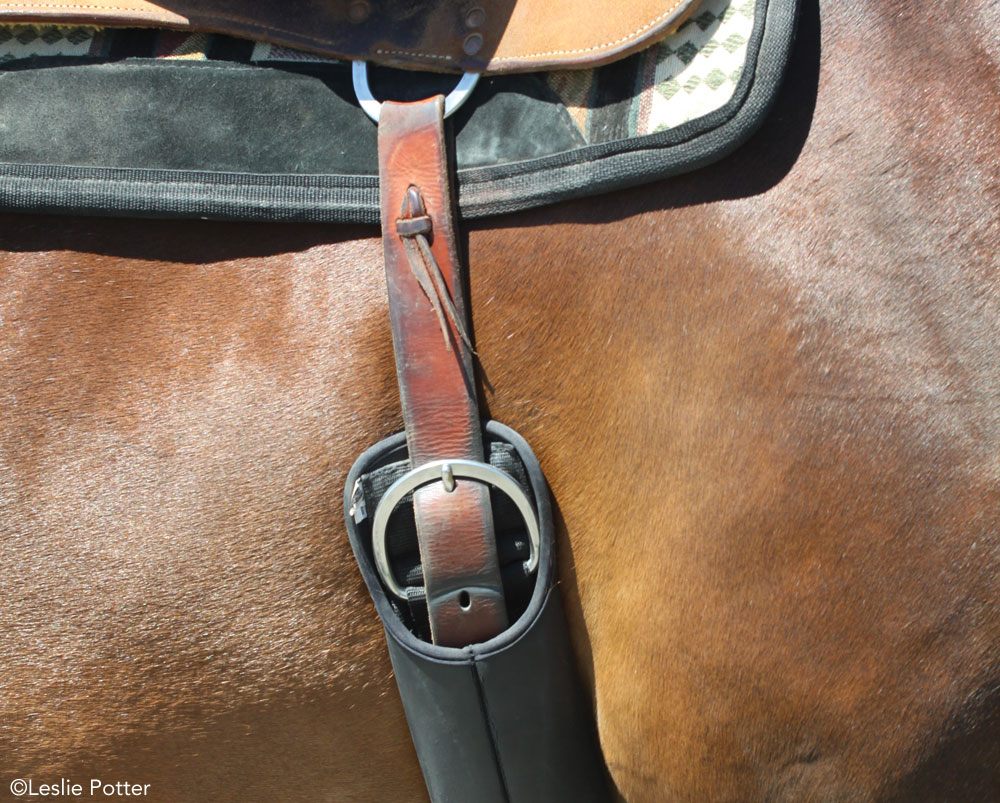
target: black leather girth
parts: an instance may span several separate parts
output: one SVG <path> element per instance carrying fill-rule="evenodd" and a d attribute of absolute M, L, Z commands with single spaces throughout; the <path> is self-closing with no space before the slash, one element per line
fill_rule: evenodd
<path fill-rule="evenodd" d="M 530 448 L 518 434 L 494 421 L 485 425 L 485 441 L 512 445 L 537 510 L 541 536 L 540 560 L 533 590 L 526 608 L 507 630 L 489 641 L 460 648 L 438 646 L 418 638 L 404 623 L 403 612 L 384 590 L 371 560 L 371 514 L 379 499 L 364 497 L 365 477 L 391 464 L 407 460 L 406 440 L 402 434 L 387 438 L 364 453 L 350 470 L 345 491 L 346 522 L 352 548 L 385 629 L 389 652 L 413 741 L 433 803 L 599 803 L 612 800 L 610 785 L 598 744 L 589 699 L 578 678 L 558 587 L 554 583 L 554 541 L 551 506 L 544 477 Z"/>

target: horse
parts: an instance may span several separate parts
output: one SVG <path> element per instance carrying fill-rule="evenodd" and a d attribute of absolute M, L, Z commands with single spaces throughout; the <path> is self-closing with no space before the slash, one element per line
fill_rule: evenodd
<path fill-rule="evenodd" d="M 606 768 L 622 800 L 991 800 L 1000 796 L 1000 561 L 998 197 L 998 6 L 994 2 L 822 3 L 803 7 L 796 49 L 775 109 L 750 143 L 719 163 L 648 187 L 475 222 L 467 236 L 471 302 L 489 415 L 527 435 L 545 468 L 558 515 L 560 574 L 576 655 L 593 707 Z M 401 428 L 378 236 L 374 227 L 3 215 L 0 263 L 0 488 L 3 698 L 0 702 L 0 778 L 146 783 L 153 801 L 426 800 L 377 620 L 344 536 L 341 491 L 351 461 L 367 444 Z"/>

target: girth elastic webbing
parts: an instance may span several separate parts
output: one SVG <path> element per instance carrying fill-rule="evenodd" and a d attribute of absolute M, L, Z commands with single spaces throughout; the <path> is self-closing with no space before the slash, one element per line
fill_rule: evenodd
<path fill-rule="evenodd" d="M 471 346 L 467 331 L 463 286 L 453 220 L 453 206 L 444 130 L 444 99 L 440 96 L 414 103 L 385 102 L 382 106 L 378 132 L 383 240 L 391 322 L 402 408 L 411 463 L 414 468 L 435 460 L 484 460 L 481 425 L 476 399 Z M 497 557 L 489 490 L 478 482 L 461 482 L 450 486 L 439 482 L 414 491 L 414 508 L 433 643 L 459 647 L 485 641 L 503 631 L 508 623 Z"/>

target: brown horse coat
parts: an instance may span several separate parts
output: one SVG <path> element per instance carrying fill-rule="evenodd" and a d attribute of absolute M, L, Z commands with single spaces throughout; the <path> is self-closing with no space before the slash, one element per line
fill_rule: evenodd
<path fill-rule="evenodd" d="M 493 388 L 489 412 L 531 440 L 550 479 L 563 526 L 562 575 L 609 769 L 626 800 L 986 800 L 1000 796 L 1000 352 L 998 116 L 997 7 L 993 2 L 864 2 L 807 5 L 789 85 L 765 130 L 726 162 L 667 184 L 481 224 L 468 238 L 478 350 Z M 0 789 L 16 778 L 150 782 L 153 801 L 420 800 L 424 795 L 376 620 L 347 547 L 340 504 L 344 475 L 359 450 L 400 426 L 378 239 L 370 229 L 4 217 L 0 266 L 0 634 Z"/>

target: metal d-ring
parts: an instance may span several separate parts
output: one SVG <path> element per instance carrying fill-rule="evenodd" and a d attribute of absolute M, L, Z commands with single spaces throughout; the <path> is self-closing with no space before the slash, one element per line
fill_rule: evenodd
<path fill-rule="evenodd" d="M 371 92 L 368 79 L 367 62 L 363 61 L 352 61 L 352 76 L 354 89 L 360 106 L 375 123 L 379 122 L 382 103 L 376 99 Z M 465 72 L 456 86 L 445 98 L 444 116 L 448 117 L 460 108 L 469 98 L 480 77 L 478 73 Z"/>
<path fill-rule="evenodd" d="M 529 574 L 537 570 L 540 548 L 540 536 L 537 515 L 529 498 L 517 483 L 507 474 L 486 463 L 456 459 L 429 462 L 406 473 L 391 485 L 381 499 L 375 511 L 372 533 L 372 539 L 374 562 L 380 576 L 387 589 L 397 598 L 406 599 L 424 593 L 421 587 L 404 588 L 396 582 L 388 558 L 386 530 L 390 515 L 407 494 L 426 485 L 439 481 L 443 483 L 446 491 L 451 492 L 455 487 L 455 479 L 468 479 L 492 486 L 503 492 L 514 502 L 525 521 L 528 530 L 530 549 L 529 558 L 524 565 Z"/>

